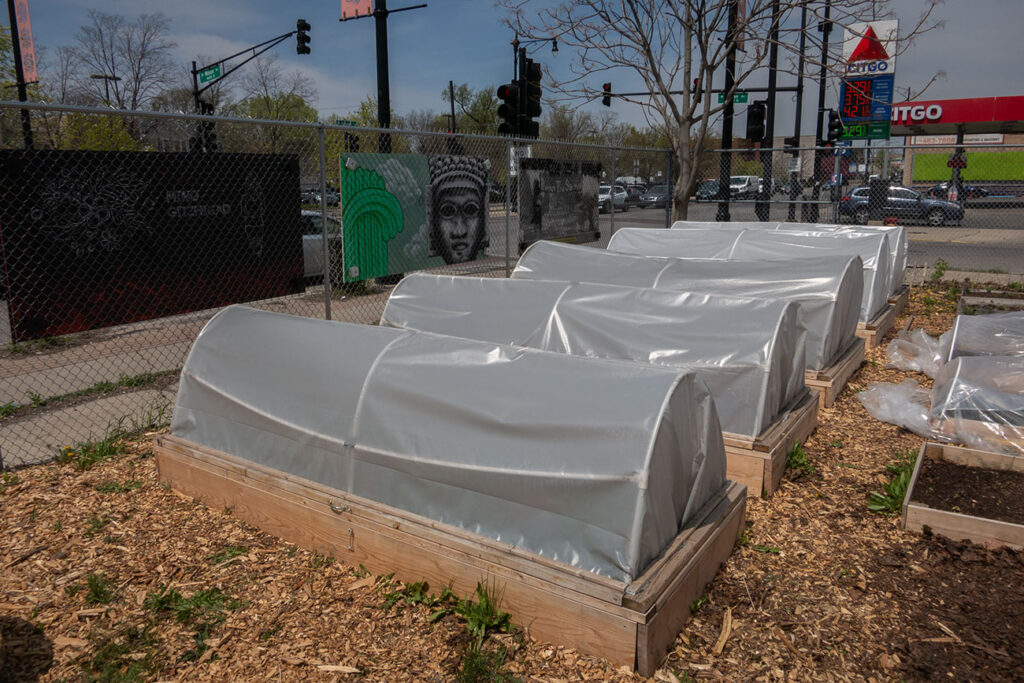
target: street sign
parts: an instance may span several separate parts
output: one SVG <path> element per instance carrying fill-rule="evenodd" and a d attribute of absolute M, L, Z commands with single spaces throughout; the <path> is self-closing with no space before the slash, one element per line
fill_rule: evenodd
<path fill-rule="evenodd" d="M 353 127 L 358 126 L 358 122 L 356 121 L 340 119 L 336 118 L 333 123 L 333 125 L 344 126 L 349 126 Z"/>
<path fill-rule="evenodd" d="M 733 98 L 733 103 L 748 103 L 749 93 L 745 92 L 735 92 Z M 723 93 L 718 93 L 718 103 L 724 103 L 725 98 Z"/>
<path fill-rule="evenodd" d="M 787 160 L 787 172 L 792 173 L 799 173 L 801 169 L 801 161 L 800 157 L 792 157 Z"/>
<path fill-rule="evenodd" d="M 199 72 L 199 83 L 202 84 L 213 81 L 221 77 L 222 73 L 220 64 L 216 64 Z"/>

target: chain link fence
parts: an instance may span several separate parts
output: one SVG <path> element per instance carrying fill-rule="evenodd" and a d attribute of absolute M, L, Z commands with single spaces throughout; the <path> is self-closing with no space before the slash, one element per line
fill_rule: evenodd
<path fill-rule="evenodd" d="M 327 125 L 7 102 L 0 104 L 0 423 L 0 466 L 14 467 L 53 459 L 65 448 L 168 421 L 178 376 L 193 339 L 220 308 L 237 302 L 272 311 L 363 324 L 377 324 L 391 287 L 404 273 L 419 271 L 506 277 L 525 245 L 540 238 L 590 242 L 602 236 L 601 221 L 624 220 L 599 202 L 599 188 L 619 177 L 625 186 L 642 178 L 668 183 L 671 167 L 667 150 L 616 148 L 457 134 L 424 133 Z"/>
<path fill-rule="evenodd" d="M 909 265 L 923 271 L 941 270 L 1004 276 L 1024 275 L 1024 144 L 973 144 L 883 145 L 877 144 L 853 147 L 715 151 L 713 161 L 704 165 L 704 174 L 687 217 L 692 220 L 783 221 L 863 224 L 870 220 L 869 191 L 872 180 L 880 185 L 884 202 L 877 220 L 905 225 L 909 241 Z M 730 182 L 729 192 L 718 193 L 723 165 Z M 730 199 L 728 206 L 719 201 L 726 193 Z"/>

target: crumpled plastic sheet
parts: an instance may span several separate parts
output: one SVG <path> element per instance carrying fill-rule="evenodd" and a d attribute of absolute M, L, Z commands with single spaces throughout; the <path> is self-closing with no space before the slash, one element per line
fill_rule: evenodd
<path fill-rule="evenodd" d="M 870 383 L 868 389 L 857 394 L 858 399 L 872 417 L 881 421 L 903 427 L 923 437 L 935 440 L 950 441 L 949 437 L 935 430 L 929 420 L 929 410 L 931 403 L 931 392 L 921 388 L 916 380 L 908 379 L 898 384 L 880 382 Z"/>
<path fill-rule="evenodd" d="M 920 329 L 910 331 L 902 330 L 898 333 L 897 338 L 891 341 L 887 348 L 887 366 L 902 370 L 922 372 L 934 380 L 948 352 L 950 340 L 950 333 L 946 332 L 938 338 L 933 337 Z"/>

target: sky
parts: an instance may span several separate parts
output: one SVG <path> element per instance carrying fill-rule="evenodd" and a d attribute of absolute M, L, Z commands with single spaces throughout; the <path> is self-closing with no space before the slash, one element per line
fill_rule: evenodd
<path fill-rule="evenodd" d="M 301 70 L 315 82 L 319 95 L 316 104 L 322 118 L 353 112 L 368 95 L 376 95 L 376 58 L 374 20 L 369 18 L 340 22 L 340 0 L 85 0 L 29 0 L 35 44 L 53 50 L 59 46 L 74 44 L 79 27 L 88 22 L 88 9 L 121 15 L 130 20 L 142 13 L 161 12 L 170 18 L 171 39 L 178 44 L 174 54 L 184 69 L 194 60 L 212 62 L 295 28 L 297 18 L 310 22 L 311 55 L 296 55 L 294 38 L 273 49 L 285 71 Z M 502 24 L 505 12 L 490 0 L 426 0 L 428 7 L 393 13 L 388 23 L 392 109 L 399 114 L 428 108 L 442 115 L 449 107 L 441 95 L 450 80 L 477 88 L 505 83 L 513 76 L 512 32 Z M 1024 94 L 1024 79 L 1019 68 L 1024 61 L 1024 42 L 1018 37 L 1024 22 L 1024 0 L 947 0 L 934 15 L 945 22 L 945 28 L 923 35 L 898 60 L 896 70 L 897 93 L 908 88 L 917 93 L 938 70 L 946 73 L 924 95 L 925 100 Z M 572 54 L 563 46 L 555 57 L 547 44 L 530 45 L 530 56 L 551 70 L 550 76 L 567 75 Z M 599 90 L 603 81 L 612 81 L 616 90 L 639 89 L 637 78 L 625 72 L 595 75 L 593 87 Z M 612 108 L 623 121 L 643 128 L 646 122 L 638 105 L 616 101 Z M 929 0 L 896 0 L 895 7 L 907 23 L 919 14 Z M 806 81 L 805 106 L 813 107 L 817 100 L 817 80 Z M 777 120 L 792 121 L 793 104 L 780 101 Z M 420 4 L 423 0 L 390 0 L 389 10 Z M 813 132 L 813 114 L 804 113 L 804 134 Z M 835 104 L 836 87 L 829 88 L 825 107 Z M 603 109 L 597 101 L 584 105 L 583 109 L 597 113 Z"/>

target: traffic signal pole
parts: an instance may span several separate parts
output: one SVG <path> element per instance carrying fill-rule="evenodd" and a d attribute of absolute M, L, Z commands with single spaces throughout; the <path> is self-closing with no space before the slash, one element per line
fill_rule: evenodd
<path fill-rule="evenodd" d="M 724 89 L 725 99 L 723 115 L 722 136 L 720 159 L 718 200 L 716 220 L 720 222 L 730 222 L 729 201 L 729 182 L 731 174 L 731 157 L 729 152 L 732 146 L 734 105 L 732 91 L 734 87 L 735 75 L 736 40 L 736 28 L 738 9 L 737 0 L 730 0 L 729 7 L 727 35 L 728 50 L 726 60 L 726 67 Z"/>

